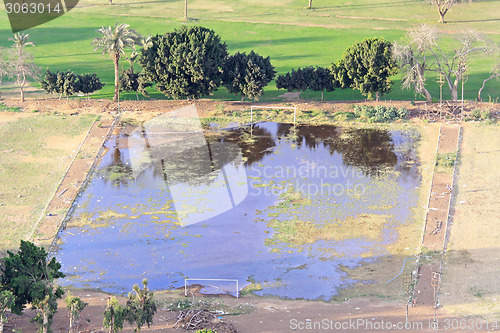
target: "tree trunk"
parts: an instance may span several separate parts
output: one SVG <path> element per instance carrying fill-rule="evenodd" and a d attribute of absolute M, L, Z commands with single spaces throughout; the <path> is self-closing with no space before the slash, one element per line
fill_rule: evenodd
<path fill-rule="evenodd" d="M 117 102 L 119 97 L 119 55 L 115 53 L 113 56 L 114 67 L 115 75 L 115 90 L 113 100 L 113 102 Z"/>
<path fill-rule="evenodd" d="M 446 23 L 444 19 L 445 14 L 444 14 L 439 11 L 439 15 L 440 17 L 439 22 L 443 24 Z"/>
<path fill-rule="evenodd" d="M 2 315 L 0 318 L 0 333 L 3 333 L 4 331 L 4 318 Z"/>
<path fill-rule="evenodd" d="M 325 101 L 324 100 L 324 90 L 322 90 L 321 93 L 321 102 Z"/>
<path fill-rule="evenodd" d="M 377 102 L 380 100 L 380 94 L 377 90 L 375 97 Z"/>
<path fill-rule="evenodd" d="M 185 20 L 189 19 L 188 18 L 188 0 L 185 0 L 184 16 Z"/>
<path fill-rule="evenodd" d="M 500 74 L 494 74 L 484 80 L 483 81 L 482 87 L 479 89 L 478 94 L 478 102 L 480 102 L 482 101 L 481 94 L 483 89 L 484 89 L 486 82 L 498 76 L 500 76 Z M 0 95 L 0 100 L 1 98 L 1 93 Z"/>
<path fill-rule="evenodd" d="M 458 101 L 458 85 L 454 85 L 450 92 L 451 92 L 451 97 L 454 102 Z"/>
<path fill-rule="evenodd" d="M 311 9 L 312 7 L 312 0 L 309 0 L 309 4 L 308 8 Z"/>
<path fill-rule="evenodd" d="M 109 0 L 109 5 L 113 5 L 113 4 L 112 0 Z"/>
<path fill-rule="evenodd" d="M 245 95 L 243 94 L 241 94 L 241 102 L 244 102 L 244 99 Z"/>
<path fill-rule="evenodd" d="M 20 86 L 21 100 L 23 103 L 25 100 L 24 91 L 22 86 Z"/>
<path fill-rule="evenodd" d="M 424 86 L 423 90 L 424 96 L 425 94 L 426 102 L 431 103 L 432 103 L 432 97 L 427 89 Z"/>
<path fill-rule="evenodd" d="M 72 314 L 70 314 L 69 329 L 69 333 L 73 333 L 73 318 Z"/>
<path fill-rule="evenodd" d="M 44 312 L 43 315 L 43 327 L 42 325 L 43 329 L 43 333 L 48 333 L 48 329 L 49 325 L 48 315 Z"/>

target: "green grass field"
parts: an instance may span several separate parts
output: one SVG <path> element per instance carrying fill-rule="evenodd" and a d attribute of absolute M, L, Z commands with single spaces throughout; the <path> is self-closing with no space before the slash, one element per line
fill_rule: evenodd
<path fill-rule="evenodd" d="M 201 25 L 215 30 L 227 44 L 230 53 L 253 50 L 262 55 L 270 57 L 279 74 L 283 74 L 293 68 L 310 65 L 327 66 L 340 58 L 345 49 L 355 42 L 365 38 L 382 36 L 391 41 L 398 41 L 411 29 L 423 23 L 436 24 L 438 17 L 435 8 L 421 0 L 390 0 L 380 1 L 356 0 L 344 2 L 330 0 L 314 1 L 312 10 L 307 10 L 307 0 L 278 0 L 271 2 L 260 0 L 225 1 L 205 0 L 189 0 L 189 22 L 182 21 L 184 0 L 163 1 L 117 0 L 113 6 L 108 5 L 108 0 L 83 0 L 71 12 L 55 20 L 26 31 L 37 46 L 32 49 L 36 61 L 43 69 L 60 70 L 70 69 L 77 73 L 96 72 L 107 85 L 95 98 L 111 98 L 113 90 L 113 65 L 107 56 L 93 51 L 91 41 L 97 36 L 96 29 L 120 22 L 128 23 L 142 34 L 162 34 L 184 25 Z M 500 44 L 500 20 L 497 15 L 500 11 L 500 0 L 489 0 L 456 5 L 446 16 L 447 24 L 437 26 L 447 36 L 444 44 L 449 49 L 453 48 L 452 35 L 461 31 L 470 29 L 484 33 L 489 40 Z M 474 56 L 471 61 L 469 77 L 465 87 L 465 97 L 473 101 L 477 96 L 477 91 L 495 63 L 499 61 L 498 55 Z M 400 76 L 395 76 L 393 91 L 383 98 L 401 100 L 415 99 L 413 91 L 402 91 L 400 87 Z M 0 46 L 10 46 L 8 39 L 12 36 L 4 8 L 0 12 Z M 325 95 L 325 99 L 334 100 L 364 99 L 360 94 L 349 90 L 339 90 Z M 500 80 L 491 80 L 483 91 L 483 100 L 500 98 Z M 278 91 L 273 81 L 266 89 L 262 100 L 272 100 L 287 91 Z M 439 90 L 435 77 L 428 76 L 428 87 L 433 96 L 439 99 Z M 228 94 L 225 88 L 221 88 L 211 97 L 218 99 L 239 99 L 239 97 Z M 306 92 L 300 96 L 304 99 L 320 99 L 320 93 Z M 136 94 L 123 94 L 121 98 L 134 99 Z M 163 98 L 151 89 L 153 98 Z M 444 98 L 449 97 L 449 92 L 444 88 Z M 123 60 L 122 64 L 125 68 L 128 64 Z"/>

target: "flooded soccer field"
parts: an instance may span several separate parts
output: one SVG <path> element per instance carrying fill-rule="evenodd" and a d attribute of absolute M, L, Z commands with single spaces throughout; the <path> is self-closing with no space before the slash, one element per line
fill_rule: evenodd
<path fill-rule="evenodd" d="M 147 277 L 151 288 L 157 290 L 182 288 L 186 278 L 237 279 L 240 289 L 252 290 L 256 294 L 298 299 L 331 299 L 343 289 L 373 282 L 351 276 L 348 271 L 384 258 L 399 258 L 400 227 L 416 223 L 413 210 L 417 204 L 420 181 L 416 146 L 420 135 L 416 130 L 358 129 L 328 125 L 296 125 L 267 122 L 222 130 L 209 135 L 194 131 L 173 132 L 169 130 L 158 130 L 157 124 L 144 125 L 115 134 L 106 142 L 105 151 L 87 186 L 75 203 L 73 211 L 65 229 L 61 231 L 55 253 L 67 276 L 60 284 L 120 293 L 128 291 L 132 285 Z M 402 260 L 384 276 L 388 280 L 401 269 Z"/>

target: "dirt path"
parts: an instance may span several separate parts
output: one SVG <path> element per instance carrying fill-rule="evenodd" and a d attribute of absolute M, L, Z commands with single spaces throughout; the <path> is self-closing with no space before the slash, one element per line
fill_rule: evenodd
<path fill-rule="evenodd" d="M 432 311 L 437 301 L 442 270 L 442 257 L 446 246 L 446 236 L 449 231 L 447 228 L 449 219 L 451 199 L 453 188 L 453 180 L 455 173 L 455 168 L 446 172 L 436 169 L 433 178 L 428 204 L 424 232 L 422 242 L 422 252 L 426 253 L 431 252 L 443 252 L 438 256 L 427 261 L 424 258 L 418 268 L 418 280 L 415 288 L 414 297 L 414 304 L 418 307 L 423 307 L 430 308 Z M 448 126 L 441 126 L 438 142 L 437 153 L 440 154 L 458 153 L 461 130 L 460 126 Z"/>
<path fill-rule="evenodd" d="M 34 243 L 40 246 L 50 246 L 57 235 L 62 224 L 71 206 L 84 182 L 88 174 L 95 162 L 97 156 L 106 139 L 111 132 L 113 127 L 113 119 L 109 118 L 101 121 L 95 121 L 85 139 L 82 143 L 75 157 L 47 207 L 43 216 L 36 226 L 31 238 Z"/>

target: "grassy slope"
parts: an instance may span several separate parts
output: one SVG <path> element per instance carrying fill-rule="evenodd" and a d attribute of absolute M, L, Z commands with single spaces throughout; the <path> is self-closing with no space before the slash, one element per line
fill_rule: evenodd
<path fill-rule="evenodd" d="M 326 66 L 339 58 L 348 46 L 367 37 L 382 36 L 391 41 L 399 40 L 408 30 L 422 23 L 435 23 L 437 16 L 434 8 L 419 0 L 402 2 L 397 0 L 371 2 L 366 0 L 358 0 L 341 3 L 331 0 L 321 1 L 314 10 L 305 10 L 306 1 L 277 0 L 272 2 L 243 0 L 211 1 L 194 0 L 189 2 L 189 16 L 195 19 L 187 23 L 206 26 L 215 30 L 227 44 L 230 52 L 254 50 L 263 55 L 269 55 L 280 74 L 296 67 L 311 65 Z M 96 72 L 108 84 L 98 97 L 112 97 L 113 74 L 111 61 L 106 56 L 94 52 L 90 44 L 100 26 L 112 25 L 117 21 L 128 23 L 144 34 L 154 34 L 167 32 L 182 25 L 183 7 L 184 1 L 154 1 L 118 0 L 114 6 L 107 5 L 105 0 L 82 0 L 78 7 L 65 16 L 27 31 L 38 45 L 33 50 L 38 64 L 43 68 L 49 67 L 53 70 L 71 69 L 77 72 Z M 500 41 L 500 23 L 496 15 L 500 10 L 500 1 L 488 1 L 476 3 L 456 5 L 446 17 L 451 22 L 437 27 L 452 34 L 468 28 L 483 32 L 495 42 Z M 474 99 L 483 80 L 497 59 L 490 55 L 476 58 L 472 61 L 469 79 L 465 87 L 466 98 Z M 10 43 L 7 39 L 11 36 L 5 12 L 0 11 L 0 45 L 6 46 Z M 412 99 L 414 93 L 400 90 L 399 77 L 396 77 L 393 91 L 386 99 Z M 326 99 L 362 99 L 360 94 L 345 90 L 327 94 Z M 499 97 L 500 81 L 489 81 L 482 97 Z M 272 83 L 266 90 L 265 99 L 272 99 L 283 93 Z M 224 88 L 213 96 L 220 99 L 239 98 L 228 94 Z M 434 82 L 428 82 L 434 96 L 439 96 L 438 88 Z M 319 93 L 307 92 L 302 97 L 318 99 Z M 429 77 L 429 81 L 435 81 L 433 77 Z M 161 97 L 156 93 L 152 97 Z M 124 98 L 133 98 L 131 94 Z"/>
<path fill-rule="evenodd" d="M 42 114 L 26 117 L 0 125 L 0 217 L 0 257 L 4 250 L 17 248 L 20 239 L 27 239 L 49 199 L 54 193 L 62 177 L 95 117 L 91 115 L 83 116 L 62 116 Z M 0 118 L 5 117 L 0 112 Z"/>

